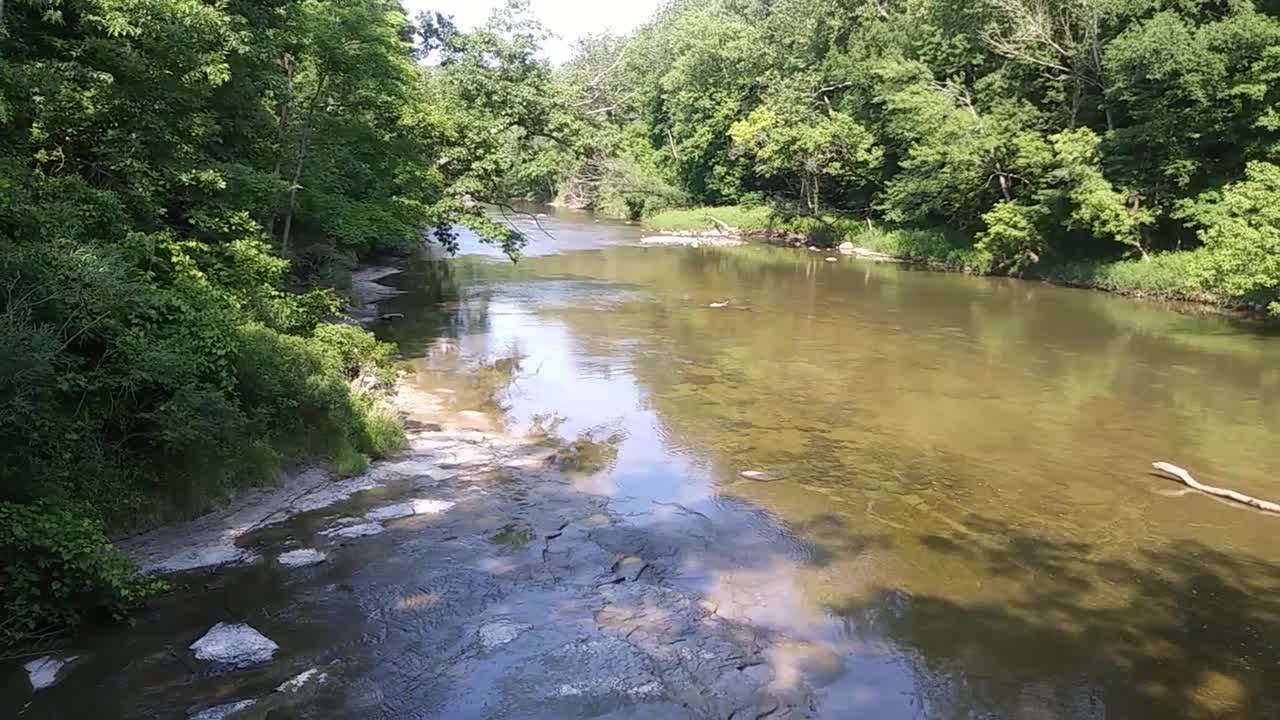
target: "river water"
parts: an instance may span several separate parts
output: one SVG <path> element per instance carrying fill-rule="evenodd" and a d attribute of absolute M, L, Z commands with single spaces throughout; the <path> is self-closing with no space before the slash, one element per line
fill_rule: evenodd
<path fill-rule="evenodd" d="M 1280 499 L 1280 337 L 1242 322 L 1093 293 L 1018 281 L 940 274 L 768 246 L 729 248 L 642 247 L 640 229 L 560 212 L 537 222 L 512 217 L 534 240 L 518 265 L 466 236 L 459 259 L 422 264 L 391 281 L 407 293 L 383 305 L 405 318 L 384 328 L 421 386 L 439 388 L 513 432 L 560 438 L 575 490 L 640 529 L 661 523 L 665 507 L 713 525 L 730 561 L 672 570 L 662 580 L 696 595 L 752 633 L 775 633 L 826 648 L 830 661 L 804 663 L 804 682 L 816 688 L 808 713 L 791 708 L 791 717 L 1082 719 L 1121 718 L 1280 718 L 1280 519 L 1198 495 L 1148 473 L 1159 459 L 1189 468 L 1201 481 Z M 482 664 L 466 665 L 468 678 L 426 700 L 415 699 L 432 636 L 469 620 L 465 613 L 437 615 L 420 625 L 372 622 L 390 603 L 403 611 L 445 605 L 425 571 L 463 531 L 445 528 L 428 544 L 425 525 L 350 552 L 304 580 L 263 566 L 190 580 L 133 628 L 93 632 L 71 644 L 101 660 L 32 704 L 14 679 L 7 692 L 28 717 L 183 717 L 192 709 L 238 698 L 247 683 L 183 667 L 185 645 L 215 621 L 249 616 L 283 645 L 307 648 L 287 674 L 250 678 L 265 692 L 293 672 L 346 653 L 360 683 L 383 685 L 363 711 L 312 708 L 298 717 L 533 717 L 518 711 L 485 709 Z M 524 546 L 535 531 L 497 519 L 490 546 Z M 458 598 L 508 593 L 509 581 L 458 582 Z M 544 603 L 515 603 L 536 614 L 567 603 L 553 594 Z M 297 524 L 254 543 L 267 544 L 300 530 Z M 512 490 L 530 513 L 546 511 Z M 392 684 L 408 699 L 389 705 Z"/>
<path fill-rule="evenodd" d="M 1216 501 L 1149 474 L 1150 462 L 1164 460 L 1189 468 L 1201 481 L 1280 499 L 1280 338 L 1238 322 L 1100 294 L 1019 281 L 940 274 L 764 246 L 723 249 L 635 247 L 640 231 L 566 213 L 524 226 L 534 240 L 533 255 L 514 266 L 468 241 L 434 313 L 422 314 L 423 299 L 415 294 L 395 301 L 411 319 L 395 335 L 405 345 L 441 334 L 457 338 L 467 358 L 519 357 L 519 371 L 500 398 L 507 417 L 519 429 L 556 419 L 560 434 L 616 440 L 617 458 L 583 483 L 639 515 L 656 500 L 703 510 L 747 503 L 799 542 L 788 582 L 807 610 L 770 620 L 812 628 L 814 612 L 830 625 L 820 632 L 858 641 L 891 662 L 869 672 L 881 693 L 846 687 L 847 709 L 869 716 L 1049 718 L 1280 717 L 1280 520 Z M 743 478 L 743 471 L 766 473 L 764 482 Z"/>

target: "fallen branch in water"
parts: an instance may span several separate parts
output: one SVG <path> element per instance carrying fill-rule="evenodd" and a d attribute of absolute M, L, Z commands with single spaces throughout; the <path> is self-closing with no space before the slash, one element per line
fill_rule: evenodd
<path fill-rule="evenodd" d="M 1163 462 L 1157 462 L 1152 464 L 1155 470 L 1178 479 L 1191 488 L 1209 495 L 1234 501 L 1268 513 L 1280 514 L 1280 504 L 1262 500 L 1234 491 L 1205 485 L 1195 480 L 1187 470 L 1172 464 Z"/>

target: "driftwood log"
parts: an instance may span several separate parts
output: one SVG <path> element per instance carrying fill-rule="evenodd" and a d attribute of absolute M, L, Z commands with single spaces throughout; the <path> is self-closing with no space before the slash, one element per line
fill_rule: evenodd
<path fill-rule="evenodd" d="M 1177 479 L 1193 489 L 1206 494 L 1240 503 L 1268 513 L 1280 514 L 1280 504 L 1262 500 L 1234 491 L 1206 485 L 1199 482 L 1185 469 L 1165 462 L 1157 462 L 1152 464 L 1156 471 Z"/>

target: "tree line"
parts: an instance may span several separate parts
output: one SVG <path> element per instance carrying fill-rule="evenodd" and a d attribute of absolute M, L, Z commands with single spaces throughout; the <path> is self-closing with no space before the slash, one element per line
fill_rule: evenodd
<path fill-rule="evenodd" d="M 545 124 L 550 68 L 537 58 L 537 34 L 504 21 L 464 34 L 439 15 L 411 18 L 392 0 L 10 0 L 0 4 L 0 420 L 0 642 L 31 638 L 98 613 L 119 612 L 157 588 L 110 548 L 106 534 L 209 508 L 236 487 L 269 482 L 290 462 L 327 457 L 345 475 L 403 443 L 399 421 L 377 398 L 392 382 L 392 349 L 361 330 L 332 322 L 346 300 L 350 270 L 363 259 L 420 245 L 426 236 L 451 247 L 453 227 L 465 223 L 516 254 L 522 238 L 487 219 L 479 202 L 500 195 L 516 169 L 511 139 L 529 132 L 555 134 Z M 507 102 L 517 91 L 528 96 L 524 104 Z"/>
<path fill-rule="evenodd" d="M 951 239 L 933 254 L 951 251 L 971 270 L 1020 273 L 1069 264 L 1159 260 L 1146 266 L 1199 293 L 1263 308 L 1280 296 L 1280 7 L 1274 0 L 674 0 L 633 35 L 590 37 L 557 76 L 560 92 L 584 130 L 574 153 L 544 142 L 548 171 L 527 189 L 636 219 L 676 206 L 768 205 L 836 239 L 856 226 L 940 229 Z"/>

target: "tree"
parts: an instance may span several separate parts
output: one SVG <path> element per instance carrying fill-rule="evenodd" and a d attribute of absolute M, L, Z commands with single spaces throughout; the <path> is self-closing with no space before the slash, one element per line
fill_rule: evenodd
<path fill-rule="evenodd" d="M 1272 314 L 1280 314 L 1280 166 L 1270 163 L 1256 162 L 1250 164 L 1245 179 L 1224 188 L 1220 198 L 1211 198 L 1197 220 L 1203 226 L 1200 236 L 1207 250 L 1200 272 L 1209 287 L 1230 297 L 1255 299 L 1270 303 Z"/>
<path fill-rule="evenodd" d="M 882 159 L 882 152 L 869 132 L 846 113 L 814 107 L 811 99 L 808 104 L 780 101 L 760 106 L 745 119 L 733 125 L 729 132 L 738 149 L 753 159 L 755 171 L 763 177 L 799 181 L 794 189 L 809 214 L 816 216 L 821 214 L 824 188 L 828 183 L 834 187 L 858 187 L 875 177 Z"/>

